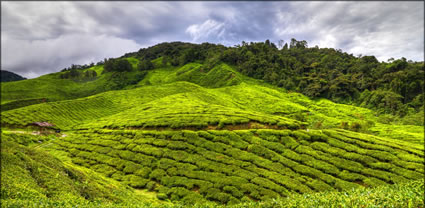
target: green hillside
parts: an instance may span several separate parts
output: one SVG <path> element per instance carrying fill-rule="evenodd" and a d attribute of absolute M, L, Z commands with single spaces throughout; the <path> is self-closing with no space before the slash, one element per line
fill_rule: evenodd
<path fill-rule="evenodd" d="M 113 180 L 106 178 L 99 174 L 82 167 L 58 159 L 41 149 L 40 146 L 34 145 L 34 142 L 47 142 L 55 137 L 47 138 L 23 134 L 3 133 L 1 135 L 2 140 L 1 145 L 1 201 L 2 207 L 41 207 L 86 205 L 113 204 L 117 203 L 130 202 L 134 204 L 157 203 L 153 200 Z"/>
<path fill-rule="evenodd" d="M 376 80 L 374 88 L 360 93 L 351 85 L 354 95 L 340 90 L 311 95 L 312 86 L 288 87 L 288 79 L 267 64 L 292 55 L 293 59 L 284 59 L 282 71 L 302 70 L 290 76 L 307 78 L 308 73 L 320 74 L 326 65 L 300 70 L 308 62 L 330 54 L 343 57 L 352 64 L 346 65 L 351 70 L 340 72 L 348 76 L 364 60 L 324 49 L 295 48 L 278 50 L 268 43 L 255 43 L 231 48 L 210 44 L 164 43 L 114 59 L 108 59 L 95 65 L 73 66 L 59 72 L 32 79 L 1 84 L 2 170 L 2 207 L 37 207 L 36 201 L 43 202 L 43 206 L 130 207 L 158 206 L 167 207 L 202 206 L 268 207 L 279 206 L 295 207 L 300 204 L 315 206 L 402 206 L 423 206 L 423 186 L 418 186 L 424 179 L 424 146 L 423 105 L 418 89 L 402 93 L 391 90 L 393 85 Z M 396 66 L 386 73 L 409 73 L 420 68 L 420 63 L 407 63 L 407 66 Z M 256 66 L 246 65 L 251 59 L 243 61 L 253 51 L 258 56 L 250 58 L 258 61 Z M 35 127 L 35 122 L 47 122 L 54 127 Z M 373 62 L 376 70 L 392 64 Z M 285 84 L 272 81 L 273 71 Z M 402 95 L 401 102 L 392 103 L 392 96 Z M 302 201 L 311 196 L 315 201 Z M 276 54 L 275 58 L 268 60 L 270 54 Z M 377 194 L 365 197 L 365 192 Z M 400 202 L 395 201 L 392 196 L 400 198 Z M 327 80 L 321 80 L 324 88 Z M 336 68 L 329 68 L 329 74 Z"/>
<path fill-rule="evenodd" d="M 351 206 L 355 205 L 367 207 L 377 204 L 384 206 L 419 207 L 423 205 L 423 180 L 407 180 L 413 178 L 418 178 L 424 171 L 414 160 L 424 152 L 376 138 L 373 144 L 364 141 L 361 135 L 354 135 L 359 139 L 353 139 L 358 146 L 339 147 L 337 152 L 322 151 L 324 139 L 336 148 L 339 141 L 348 141 L 344 131 L 304 132 L 286 130 L 282 131 L 264 130 L 240 131 L 185 131 L 181 132 L 129 131 L 86 131 L 67 136 L 64 140 L 53 135 L 47 136 L 39 136 L 8 132 L 2 132 L 2 151 L 1 193 L 2 207 L 158 207 L 186 207 L 185 203 L 200 202 L 193 207 L 221 207 L 215 196 L 223 202 L 230 199 L 229 203 L 236 202 L 241 195 L 242 204 L 236 204 L 231 207 L 271 207 Z M 340 192 L 331 190 L 343 190 L 361 184 L 367 187 L 390 181 L 399 181 L 394 185 L 385 185 L 374 188 L 361 188 Z M 161 202 L 168 197 L 181 200 L 173 204 Z M 344 149 L 348 151 L 353 150 L 367 152 L 362 156 L 354 153 L 344 154 Z M 267 199 L 257 202 L 251 201 L 251 196 Z M 239 184 L 251 177 L 252 184 Z M 134 152 L 129 150 L 127 144 L 133 144 Z M 339 174 L 335 175 L 336 167 L 342 167 Z M 291 164 L 281 170 L 283 163 Z M 400 159 L 395 159 L 390 155 L 397 155 Z M 126 184 L 137 188 L 131 190 Z M 327 183 L 335 183 L 333 188 Z M 269 200 L 279 195 L 279 199 Z M 90 167 L 94 172 L 82 166 Z M 363 169 L 355 169 L 364 165 Z M 281 157 L 278 152 L 284 152 Z M 315 193 L 318 190 L 328 190 Z"/>
<path fill-rule="evenodd" d="M 249 199 L 260 200 L 287 196 L 292 193 L 310 193 L 315 191 L 340 190 L 348 190 L 352 188 L 366 187 L 403 182 L 424 177 L 423 160 L 423 146 L 410 146 L 386 139 L 359 134 L 352 134 L 348 131 L 336 130 L 315 130 L 305 131 L 279 130 L 187 131 L 93 130 L 95 131 L 80 131 L 63 139 L 53 142 L 58 145 L 57 149 L 68 152 L 74 163 L 91 168 L 112 178 L 123 182 L 135 188 L 146 188 L 154 190 L 172 200 L 182 200 L 188 202 L 201 202 L 207 200 L 233 204 Z"/>
<path fill-rule="evenodd" d="M 132 71 L 125 73 L 119 73 L 115 72 L 102 74 L 103 70 L 103 65 L 99 65 L 93 66 L 87 69 L 74 69 L 73 71 L 81 75 L 71 78 L 62 78 L 60 76 L 68 72 L 61 72 L 45 75 L 38 78 L 12 82 L 2 83 L 1 88 L 1 107 L 3 111 L 40 103 L 73 99 L 88 96 L 107 91 L 122 89 L 131 84 L 135 84 L 143 78 L 145 73 L 137 70 L 137 66 L 138 60 L 133 58 L 125 58 L 131 63 L 133 68 Z M 85 72 L 90 70 L 91 71 L 96 71 L 97 75 L 96 77 L 85 77 Z"/>
<path fill-rule="evenodd" d="M 188 64 L 182 67 L 173 67 L 159 68 L 149 72 L 136 88 L 123 91 L 111 91 L 79 99 L 55 102 L 49 102 L 11 110 L 2 113 L 2 125 L 22 127 L 34 122 L 47 121 L 62 129 L 83 128 L 102 128 L 107 125 L 109 128 L 140 127 L 159 127 L 182 128 L 188 127 L 203 129 L 221 126 L 247 124 L 253 122 L 278 128 L 310 128 L 336 128 L 341 127 L 388 137 L 399 138 L 408 133 L 405 139 L 417 143 L 423 143 L 423 128 L 419 126 L 394 125 L 384 121 L 385 116 L 377 116 L 374 111 L 367 109 L 344 104 L 337 104 L 324 99 L 318 100 L 312 100 L 301 94 L 293 92 L 289 93 L 283 89 L 269 86 L 259 81 L 248 78 L 235 71 L 233 79 L 241 80 L 235 83 L 230 83 L 218 88 L 206 88 L 195 84 L 176 80 L 184 80 L 186 74 L 177 72 L 196 66 L 198 71 L 202 65 L 196 64 Z M 210 74 L 202 74 L 192 81 L 200 84 L 200 80 L 208 80 Z M 231 69 L 228 65 L 221 65 L 221 68 L 226 68 L 220 76 L 224 78 Z M 159 82 L 152 81 L 161 79 L 161 76 L 165 78 Z M 192 69 L 191 73 L 195 74 L 203 72 L 196 72 Z M 150 82 L 150 85 L 143 85 L 144 82 Z"/>

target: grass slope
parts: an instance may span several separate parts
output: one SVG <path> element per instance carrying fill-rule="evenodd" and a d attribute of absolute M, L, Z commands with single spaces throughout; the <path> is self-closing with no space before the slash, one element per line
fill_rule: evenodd
<path fill-rule="evenodd" d="M 310 193 L 318 191 L 343 190 L 397 183 L 424 178 L 424 152 L 423 147 L 367 135 L 343 130 L 255 130 L 165 131 L 115 130 L 89 130 L 78 132 L 60 140 L 55 140 L 53 148 L 57 150 L 67 152 L 73 163 L 87 167 L 136 188 L 157 191 L 159 198 L 190 203 L 211 201 L 227 204 L 234 204 L 245 201 L 260 200 L 289 196 L 294 193 Z"/>
<path fill-rule="evenodd" d="M 83 73 L 88 70 L 96 71 L 97 75 L 95 79 L 84 80 L 62 79 L 61 80 L 60 75 L 66 72 L 59 72 L 45 75 L 37 78 L 12 82 L 1 83 L 1 99 L 2 111 L 17 108 L 28 105 L 46 102 L 74 99 L 88 96 L 107 91 L 126 88 L 129 85 L 135 84 L 141 79 L 139 79 L 141 72 L 137 68 L 138 60 L 131 57 L 126 59 L 133 65 L 133 71 L 124 73 L 110 73 L 102 74 L 103 70 L 103 65 L 94 66 L 90 68 L 80 71 Z"/>
<path fill-rule="evenodd" d="M 43 146 L 49 146 L 56 145 L 48 142 L 58 138 L 51 136 L 50 137 L 21 134 L 3 133 L 1 150 L 2 168 L 1 207 L 112 207 L 159 207 L 176 208 L 185 207 L 189 205 L 181 202 L 173 203 L 160 203 L 152 197 L 154 192 L 148 192 L 141 190 L 135 190 L 113 180 L 104 177 L 99 174 L 85 168 L 64 161 L 70 160 L 58 151 L 48 148 L 49 152 L 43 151 Z M 372 188 L 361 188 L 345 191 L 324 191 L 317 193 L 308 193 L 304 194 L 294 193 L 284 198 L 277 198 L 255 202 L 251 201 L 233 205 L 226 205 L 226 207 L 240 208 L 245 207 L 317 207 L 321 206 L 332 207 L 424 207 L 424 184 L 423 179 L 404 182 L 391 185 L 385 185 Z M 190 204 L 191 207 L 204 207 L 219 208 L 225 206 L 212 202 Z M 49 154 L 61 155 L 62 162 Z M 226 190 L 236 191 L 227 186 Z M 43 141 L 41 145 L 35 144 L 39 141 Z M 157 187 L 151 187 L 151 189 L 162 189 Z"/>
<path fill-rule="evenodd" d="M 422 126 L 393 125 L 393 123 L 384 122 L 372 110 L 348 105 L 334 103 L 325 99 L 317 100 L 312 100 L 302 94 L 289 92 L 243 76 L 232 70 L 229 66 L 222 64 L 206 73 L 200 72 L 201 64 L 192 63 L 179 68 L 170 66 L 150 71 L 144 80 L 139 83 L 139 87 L 123 91 L 111 91 L 84 98 L 66 101 L 44 103 L 2 112 L 2 126 L 24 126 L 30 123 L 40 121 L 48 121 L 63 129 L 103 127 L 121 128 L 126 127 L 168 127 L 180 128 L 187 127 L 204 129 L 211 125 L 218 126 L 246 124 L 252 122 L 269 125 L 276 125 L 288 128 L 293 124 L 291 128 L 296 128 L 307 123 L 307 128 L 325 129 L 330 128 L 344 128 L 396 139 L 405 139 L 415 143 L 423 144 L 423 136 L 424 130 Z M 223 86 L 216 88 L 206 88 L 193 83 L 205 85 L 215 80 Z M 186 73 L 202 75 L 189 78 L 184 78 Z M 224 82 L 231 73 L 231 80 L 239 80 Z M 216 74 L 215 70 L 222 71 L 221 75 Z M 191 83 L 176 80 L 189 80 Z M 213 71 L 215 76 L 210 75 Z"/>
<path fill-rule="evenodd" d="M 227 206 L 235 208 L 250 207 L 272 207 L 291 208 L 324 207 L 362 207 L 366 208 L 379 207 L 424 207 L 424 180 L 419 180 L 417 181 L 410 181 L 406 183 L 402 183 L 393 185 L 387 185 L 369 189 L 357 189 L 344 192 L 322 192 L 313 194 L 297 195 L 283 199 L 275 200 L 271 200 L 263 202 L 254 202 L 244 203 L 233 206 Z M 210 207 L 216 207 L 218 206 L 210 205 Z"/>
<path fill-rule="evenodd" d="M 132 189 L 92 171 L 69 163 L 64 163 L 32 143 L 32 141 L 41 141 L 48 142 L 49 138 L 22 134 L 1 133 L 1 154 L 1 207 L 56 207 L 95 204 L 109 204 L 123 202 L 130 202 L 134 204 L 154 201 L 145 198 L 141 195 L 134 192 Z"/>
<path fill-rule="evenodd" d="M 227 125 L 247 124 L 251 122 L 268 125 L 273 125 L 277 128 L 300 128 L 301 122 L 279 116 L 250 111 L 247 111 L 206 102 L 199 99 L 191 92 L 187 93 L 181 93 L 158 99 L 153 101 L 104 118 L 88 124 L 79 126 L 78 128 L 118 128 L 122 127 L 131 128 L 139 128 L 168 127 L 173 129 L 186 128 L 196 128 L 200 129 L 207 128 L 221 128 Z"/>
<path fill-rule="evenodd" d="M 229 66 L 225 64 L 221 64 L 216 66 L 208 71 L 202 68 L 203 65 L 198 63 L 190 63 L 180 67 L 173 67 L 169 65 L 160 68 L 152 71 L 147 75 L 145 79 L 140 82 L 139 85 L 154 85 L 173 82 L 178 81 L 186 81 L 194 83 L 204 87 L 213 88 L 221 87 L 225 86 L 234 85 L 239 83 L 248 78 L 241 75 L 235 70 Z M 159 62 L 162 59 L 158 59 Z"/>
<path fill-rule="evenodd" d="M 2 113 L 2 126 L 24 126 L 37 121 L 47 121 L 52 123 L 62 129 L 69 129 L 78 124 L 91 121 L 104 116 L 108 116 L 153 100 L 178 93 L 190 91 L 199 88 L 198 86 L 188 83 L 175 83 L 162 86 L 149 86 L 142 88 L 137 88 L 132 90 L 118 91 L 111 91 L 88 97 L 71 100 L 38 104 L 16 109 L 10 110 Z"/>

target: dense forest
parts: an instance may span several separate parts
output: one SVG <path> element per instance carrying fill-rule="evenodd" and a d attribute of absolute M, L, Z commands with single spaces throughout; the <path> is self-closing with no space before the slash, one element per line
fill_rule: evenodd
<path fill-rule="evenodd" d="M 148 70 L 153 68 L 150 61 L 163 56 L 163 64 L 169 63 L 174 66 L 179 66 L 192 62 L 200 62 L 204 63 L 203 70 L 208 71 L 218 64 L 223 62 L 233 66 L 243 74 L 257 79 L 261 79 L 267 82 L 291 91 L 299 92 L 313 98 L 326 98 L 336 102 L 356 105 L 373 109 L 380 113 L 390 113 L 400 116 L 404 116 L 410 112 L 418 112 L 423 107 L 424 99 L 424 62 L 414 62 L 403 58 L 395 60 L 391 59 L 386 62 L 380 62 L 373 56 L 356 56 L 331 48 L 308 47 L 308 42 L 292 39 L 287 43 L 280 41 L 277 45 L 267 40 L 263 42 L 252 42 L 230 47 L 208 43 L 196 44 L 177 42 L 159 44 L 148 48 L 144 48 L 134 53 L 128 53 L 124 57 L 137 56 L 141 61 L 140 70 Z"/>

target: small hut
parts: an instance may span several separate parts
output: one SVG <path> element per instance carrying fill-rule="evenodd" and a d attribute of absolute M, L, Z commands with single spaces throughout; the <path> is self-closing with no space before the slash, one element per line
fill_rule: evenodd
<path fill-rule="evenodd" d="M 46 122 L 35 122 L 30 124 L 31 126 L 35 126 L 40 128 L 40 133 L 45 133 L 47 129 L 54 129 L 52 128 L 56 125 Z"/>

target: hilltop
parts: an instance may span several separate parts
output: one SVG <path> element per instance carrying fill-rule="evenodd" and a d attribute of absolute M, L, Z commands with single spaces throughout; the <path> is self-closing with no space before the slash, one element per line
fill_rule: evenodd
<path fill-rule="evenodd" d="M 338 103 L 351 104 L 368 108 L 382 114 L 392 114 L 401 117 L 422 111 L 424 100 L 423 96 L 424 88 L 424 62 L 413 62 L 404 58 L 396 60 L 391 59 L 387 62 L 378 62 L 374 56 L 354 56 L 341 51 L 329 48 L 308 47 L 307 42 L 293 39 L 279 48 L 269 41 L 254 43 L 243 43 L 234 47 L 228 47 L 208 43 L 196 44 L 177 42 L 159 44 L 148 48 L 144 48 L 115 59 L 106 59 L 95 64 L 81 66 L 74 65 L 59 72 L 18 83 L 6 83 L 2 89 L 2 105 L 6 103 L 10 104 L 35 103 L 42 98 L 48 101 L 56 101 L 84 97 L 106 91 L 130 88 L 138 85 L 148 71 L 164 66 L 180 67 L 190 63 L 202 63 L 201 71 L 207 72 L 223 62 L 244 75 L 284 89 L 301 93 L 311 98 L 325 98 Z M 200 86 L 215 87 L 225 84 L 201 81 L 197 79 L 198 74 L 192 74 L 184 79 L 205 82 Z M 29 86 L 36 86 L 36 90 L 31 91 Z"/>
<path fill-rule="evenodd" d="M 423 80 L 416 75 L 423 75 L 423 64 L 402 59 L 379 63 L 373 56 L 357 57 L 332 49 L 308 48 L 306 42 L 293 39 L 289 45 L 278 47 L 268 41 L 261 43 L 243 43 L 239 46 L 229 47 L 214 44 L 164 43 L 113 59 L 106 59 L 96 64 L 80 66 L 74 65 L 61 71 L 36 78 L 2 84 L 1 110 L 2 139 L 8 141 L 2 147 L 2 158 L 14 158 L 14 152 L 23 151 L 25 160 L 32 160 L 49 170 L 44 176 L 33 175 L 32 167 L 17 175 L 24 167 L 16 158 L 4 165 L 9 173 L 2 173 L 2 181 L 15 189 L 2 187 L 2 201 L 17 205 L 33 202 L 26 196 L 18 196 L 14 191 L 29 179 L 44 182 L 32 183 L 27 190 L 39 194 L 47 204 L 60 202 L 67 207 L 73 203 L 94 206 L 97 200 L 105 206 L 135 206 L 139 203 L 167 206 L 183 203 L 213 206 L 220 204 L 258 203 L 268 207 L 267 200 L 280 198 L 297 204 L 300 194 L 308 194 L 327 201 L 332 194 L 348 192 L 361 195 L 362 190 L 386 191 L 378 200 L 384 206 L 385 197 L 397 195 L 406 200 L 405 205 L 423 204 L 416 184 L 424 177 Z M 73 191 L 72 198 L 60 198 L 61 189 L 51 185 L 47 175 L 57 174 Z M 67 176 L 61 173 L 67 170 L 83 176 L 87 182 L 71 178 L 87 185 L 74 187 Z M 103 193 L 105 181 L 117 184 L 115 193 Z M 53 125 L 51 130 L 33 126 L 34 122 L 47 122 Z M 417 195 L 403 195 L 401 186 L 405 186 Z M 40 160 L 39 154 L 51 159 L 48 165 Z M 87 195 L 86 188 L 94 191 Z M 131 200 L 123 200 L 131 195 Z"/>
<path fill-rule="evenodd" d="M 27 79 L 15 73 L 4 70 L 0 70 L 1 74 L 0 76 L 1 78 L 1 82 L 5 82 L 16 81 Z"/>

